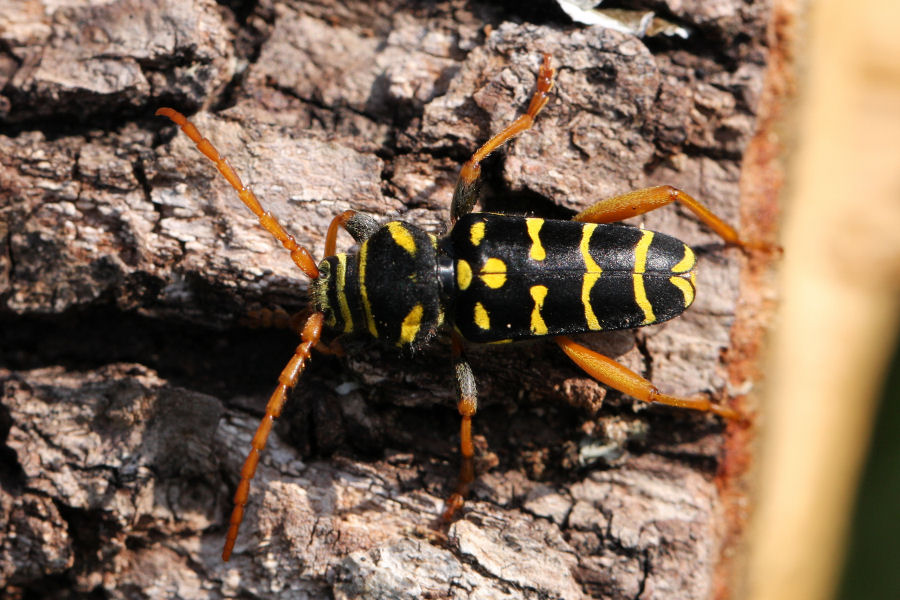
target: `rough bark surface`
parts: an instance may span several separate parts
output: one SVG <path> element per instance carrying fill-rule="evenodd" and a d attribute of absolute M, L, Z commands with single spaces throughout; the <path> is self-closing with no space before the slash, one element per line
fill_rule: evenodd
<path fill-rule="evenodd" d="M 558 84 L 536 127 L 485 164 L 484 208 L 564 218 L 599 199 L 642 186 L 671 183 L 700 198 L 728 221 L 738 223 L 741 162 L 755 127 L 767 58 L 767 2 L 657 2 L 655 8 L 692 31 L 688 38 L 641 40 L 615 31 L 574 26 L 550 3 L 526 7 L 488 2 L 238 2 L 117 0 L 85 3 L 27 0 L 0 3 L 0 450 L 0 594 L 7 597 L 562 598 L 705 598 L 720 595 L 739 514 L 723 497 L 728 429 L 718 418 L 640 405 L 588 379 L 550 343 L 470 349 L 481 401 L 475 424 L 482 473 L 459 520 L 444 528 L 437 519 L 456 478 L 458 421 L 447 339 L 409 358 L 376 344 L 349 342 L 346 359 L 317 355 L 298 386 L 264 453 L 234 557 L 227 565 L 219 559 L 234 486 L 265 401 L 297 341 L 290 331 L 250 328 L 247 317 L 263 309 L 303 309 L 308 282 L 190 142 L 153 111 L 166 104 L 188 114 L 299 241 L 320 257 L 328 221 L 345 208 L 408 220 L 437 235 L 445 231 L 456 171 L 474 149 L 526 107 L 542 52 L 552 53 Z M 737 305 L 741 257 L 676 207 L 646 215 L 640 222 L 686 240 L 701 251 L 700 291 L 685 317 L 647 330 L 584 337 L 584 341 L 652 378 L 666 392 L 746 391 L 746 382 L 729 380 L 722 360 Z"/>

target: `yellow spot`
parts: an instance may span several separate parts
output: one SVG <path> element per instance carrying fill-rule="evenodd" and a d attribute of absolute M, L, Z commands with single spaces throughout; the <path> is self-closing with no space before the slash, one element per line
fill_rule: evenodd
<path fill-rule="evenodd" d="M 400 336 L 397 345 L 401 346 L 412 343 L 420 328 L 422 315 L 424 310 L 423 305 L 417 303 L 406 316 L 402 322 Z"/>
<path fill-rule="evenodd" d="M 654 323 L 656 319 L 652 306 L 647 297 L 642 273 L 636 273 L 633 275 L 635 299 L 638 305 L 644 313 L 645 319 L 642 325 Z"/>
<path fill-rule="evenodd" d="M 484 236 L 485 232 L 485 224 L 482 220 L 474 223 L 471 227 L 470 232 L 470 238 L 473 246 L 478 246 L 482 240 Z"/>
<path fill-rule="evenodd" d="M 634 272 L 638 274 L 644 273 L 646 269 L 647 256 L 649 248 L 654 236 L 654 232 L 647 230 L 642 230 L 642 236 L 635 248 L 635 267 Z"/>
<path fill-rule="evenodd" d="M 537 261 L 543 261 L 546 257 L 546 252 L 542 245 L 539 235 L 540 230 L 544 222 L 544 219 L 536 218 L 526 218 L 526 224 L 527 230 L 532 242 L 532 246 L 530 252 L 530 258 Z"/>
<path fill-rule="evenodd" d="M 530 288 L 530 294 L 535 303 L 531 316 L 531 332 L 536 335 L 547 335 L 548 329 L 541 315 L 541 310 L 548 291 L 548 287 L 541 285 L 535 285 Z"/>
<path fill-rule="evenodd" d="M 407 251 L 411 256 L 415 256 L 416 250 L 416 244 L 414 238 L 402 223 L 394 221 L 387 224 L 387 227 L 395 243 L 397 244 Z"/>
<path fill-rule="evenodd" d="M 352 315 L 350 311 L 345 289 L 346 281 L 346 266 L 347 254 L 337 254 L 338 264 L 336 271 L 337 280 L 336 285 L 336 291 L 342 317 L 344 321 L 344 332 L 349 334 L 353 329 Z"/>
<path fill-rule="evenodd" d="M 580 245 L 580 250 L 585 263 L 586 271 L 590 273 L 602 274 L 602 269 L 594 260 L 590 254 L 589 247 L 590 238 L 597 227 L 597 224 L 593 223 L 584 224 L 582 237 Z"/>
<path fill-rule="evenodd" d="M 672 267 L 671 271 L 675 273 L 685 273 L 691 270 L 694 266 L 696 261 L 695 256 L 691 248 L 686 245 L 684 247 L 684 256 L 681 261 Z"/>
<path fill-rule="evenodd" d="M 361 298 L 369 331 L 373 337 L 377 338 L 378 334 L 367 293 L 367 289 L 365 283 L 365 278 L 367 263 L 367 258 L 368 240 L 361 245 L 359 253 L 359 281 Z"/>
<path fill-rule="evenodd" d="M 503 286 L 506 281 L 506 265 L 501 259 L 491 257 L 487 260 L 481 271 L 480 277 L 487 286 L 493 289 L 497 289 Z"/>
<path fill-rule="evenodd" d="M 695 289 L 691 282 L 684 278 L 677 276 L 670 277 L 670 282 L 676 287 L 680 289 L 684 297 L 684 307 L 686 308 L 692 304 L 695 294 Z"/>
<path fill-rule="evenodd" d="M 490 330 L 490 318 L 488 313 L 484 307 L 480 302 L 476 302 L 474 309 L 474 319 L 477 326 L 484 330 Z"/>
<path fill-rule="evenodd" d="M 457 263 L 456 275 L 457 273 L 457 283 L 460 290 L 466 290 L 472 282 L 472 269 L 466 260 L 459 260 Z"/>
<path fill-rule="evenodd" d="M 584 308 L 586 321 L 590 330 L 600 330 L 601 327 L 590 303 L 590 293 L 593 286 L 600 277 L 599 273 L 589 272 L 584 274 L 581 298 Z"/>

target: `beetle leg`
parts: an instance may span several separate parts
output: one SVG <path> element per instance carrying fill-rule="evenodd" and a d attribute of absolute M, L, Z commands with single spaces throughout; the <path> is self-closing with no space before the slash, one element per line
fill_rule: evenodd
<path fill-rule="evenodd" d="M 380 226 L 378 222 L 369 215 L 351 210 L 347 210 L 335 217 L 330 224 L 327 232 L 325 246 L 325 256 L 333 256 L 336 251 L 336 240 L 338 231 L 340 227 L 344 227 L 351 235 L 357 243 L 361 243 L 370 237 Z"/>
<path fill-rule="evenodd" d="M 239 319 L 239 324 L 244 327 L 248 327 L 253 329 L 260 328 L 274 328 L 289 329 L 293 331 L 298 330 L 297 324 L 295 320 L 296 315 L 292 315 L 279 306 L 272 309 L 264 308 L 248 310 L 246 314 Z M 304 318 L 308 316 L 307 313 Z"/>
<path fill-rule="evenodd" d="M 327 257 L 333 256 L 336 252 L 336 241 L 338 232 L 340 227 L 345 227 L 348 221 L 357 214 L 354 210 L 347 210 L 333 218 L 328 228 L 325 242 L 324 255 Z"/>
<path fill-rule="evenodd" d="M 555 337 L 556 342 L 569 357 L 574 362 L 593 378 L 606 385 L 645 402 L 654 402 L 701 411 L 708 411 L 729 419 L 735 419 L 739 417 L 738 413 L 732 409 L 712 403 L 706 396 L 680 397 L 661 393 L 651 382 L 612 359 L 578 344 L 566 336 Z"/>
<path fill-rule="evenodd" d="M 250 310 L 238 321 L 241 326 L 252 328 L 272 328 L 287 329 L 301 336 L 304 327 L 307 321 L 314 311 L 310 307 L 295 313 L 289 313 L 281 307 L 276 306 L 274 309 L 263 308 Z M 323 345 L 318 344 L 317 349 Z"/>
<path fill-rule="evenodd" d="M 337 338 L 327 343 L 320 342 L 314 347 L 321 354 L 339 357 L 346 357 L 346 352 L 343 346 Z"/>
<path fill-rule="evenodd" d="M 553 86 L 554 69 L 550 65 L 550 55 L 545 53 L 537 77 L 537 89 L 533 95 L 527 111 L 499 133 L 492 137 L 474 153 L 472 157 L 462 167 L 454 193 L 451 208 L 451 224 L 456 222 L 461 217 L 471 212 L 478 198 L 478 186 L 481 169 L 481 161 L 507 141 L 532 127 L 535 117 L 549 100 L 549 93 Z"/>
<path fill-rule="evenodd" d="M 264 415 L 251 441 L 251 447 L 241 470 L 241 478 L 234 495 L 234 506 L 230 520 L 230 524 L 222 554 L 223 561 L 229 561 L 244 514 L 244 508 L 248 500 L 250 483 L 255 473 L 259 460 L 260 452 L 264 449 L 275 418 L 280 416 L 288 392 L 297 382 L 311 355 L 311 350 L 320 340 L 324 317 L 323 313 L 313 313 L 307 320 L 302 330 L 301 342 L 279 376 L 277 385 L 267 404 Z"/>
<path fill-rule="evenodd" d="M 472 418 L 477 410 L 477 390 L 471 367 L 462 352 L 462 342 L 460 336 L 454 332 L 452 342 L 455 375 L 459 399 L 458 404 L 458 409 L 461 416 L 460 441 L 461 466 L 458 484 L 456 490 L 445 503 L 445 509 L 442 516 L 444 521 L 450 521 L 457 510 L 463 506 L 466 497 L 474 480 L 474 446 L 472 441 L 471 424 Z"/>
<path fill-rule="evenodd" d="M 164 107 L 157 110 L 155 114 L 167 117 L 180 127 L 185 134 L 194 142 L 199 150 L 214 163 L 217 169 L 238 193 L 240 199 L 256 216 L 260 224 L 282 244 L 290 253 L 291 257 L 297 266 L 311 279 L 316 279 L 318 275 L 318 269 L 315 261 L 307 249 L 299 245 L 293 236 L 286 231 L 273 215 L 263 209 L 258 199 L 249 187 L 245 187 L 237 174 L 225 158 L 221 157 L 210 141 L 202 136 L 196 126 L 183 115 L 173 109 Z"/>
<path fill-rule="evenodd" d="M 736 230 L 722 220 L 700 202 L 681 190 L 668 185 L 664 185 L 637 190 L 596 203 L 575 216 L 572 220 L 595 223 L 613 223 L 657 209 L 676 201 L 683 205 L 693 212 L 699 220 L 721 237 L 727 244 L 739 246 L 743 248 L 754 247 L 754 244 L 742 240 Z"/>

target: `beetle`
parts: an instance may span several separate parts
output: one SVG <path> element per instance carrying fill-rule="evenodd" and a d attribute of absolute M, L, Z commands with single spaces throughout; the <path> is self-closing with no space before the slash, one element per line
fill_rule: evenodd
<path fill-rule="evenodd" d="M 348 210 L 335 217 L 327 230 L 323 260 L 318 262 L 263 206 L 230 165 L 188 119 L 172 108 L 159 108 L 155 114 L 170 118 L 214 164 L 263 227 L 286 248 L 297 267 L 309 278 L 312 309 L 300 329 L 301 342 L 279 376 L 242 468 L 222 557 L 229 561 L 248 500 L 250 484 L 274 422 L 326 329 L 339 335 L 354 334 L 371 337 L 401 349 L 419 348 L 431 342 L 441 329 L 450 329 L 452 358 L 459 400 L 461 464 L 457 487 L 445 504 L 443 519 L 448 522 L 462 505 L 474 479 L 472 421 L 478 407 L 475 379 L 464 352 L 464 342 L 496 344 L 549 336 L 583 370 L 598 381 L 642 401 L 659 403 L 737 418 L 737 412 L 704 396 L 686 397 L 662 394 L 651 382 L 617 362 L 570 339 L 573 334 L 640 327 L 662 322 L 681 314 L 693 301 L 696 289 L 694 252 L 688 245 L 663 233 L 611 224 L 678 201 L 731 246 L 750 247 L 732 228 L 693 197 L 669 185 L 633 191 L 592 205 L 569 221 L 475 212 L 482 161 L 503 144 L 532 127 L 536 116 L 549 101 L 555 78 L 550 56 L 545 53 L 537 75 L 536 89 L 525 113 L 482 145 L 461 168 L 452 200 L 449 232 L 441 239 L 401 220 L 380 224 L 369 215 Z M 356 253 L 336 253 L 336 238 L 342 227 L 359 243 Z"/>

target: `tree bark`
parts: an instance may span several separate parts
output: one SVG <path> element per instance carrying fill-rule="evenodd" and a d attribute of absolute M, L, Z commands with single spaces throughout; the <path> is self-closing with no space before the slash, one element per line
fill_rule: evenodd
<path fill-rule="evenodd" d="M 298 340 L 290 331 L 253 327 L 265 311 L 300 312 L 306 305 L 307 280 L 187 138 L 153 112 L 163 105 L 188 114 L 277 218 L 319 259 L 330 218 L 348 208 L 409 221 L 438 236 L 445 232 L 458 168 L 484 140 L 525 111 L 542 53 L 549 52 L 558 73 L 556 87 L 536 126 L 484 163 L 484 209 L 565 218 L 596 201 L 638 187 L 668 183 L 688 191 L 723 217 L 764 238 L 771 226 L 771 207 L 740 207 L 742 162 L 757 126 L 768 56 L 770 8 L 766 2 L 660 3 L 659 10 L 688 29 L 689 37 L 641 39 L 605 28 L 574 25 L 550 3 L 537 8 L 458 2 L 234 2 L 122 0 L 77 7 L 30 0 L 0 10 L 0 116 L 0 301 L 0 439 L 4 440 L 0 496 L 0 585 L 7 597 L 221 597 L 278 595 L 293 598 L 727 598 L 731 559 L 745 517 L 740 478 L 746 463 L 747 426 L 705 415 L 645 406 L 601 386 L 576 369 L 552 343 L 469 348 L 481 402 L 474 423 L 481 475 L 459 519 L 447 528 L 438 521 L 443 501 L 453 490 L 458 467 L 458 420 L 447 338 L 408 357 L 374 343 L 346 340 L 347 357 L 317 355 L 302 377 L 263 454 L 232 562 L 219 559 L 239 470 L 266 400 Z M 727 248 L 680 208 L 665 208 L 635 222 L 679 237 L 698 249 L 701 260 L 698 299 L 685 317 L 645 330 L 585 336 L 583 341 L 651 378 L 664 392 L 714 392 L 737 403 L 753 382 L 721 356 L 752 363 L 752 353 L 735 356 L 730 338 L 746 256 Z M 764 323 L 744 320 L 742 335 L 757 340 Z"/>

